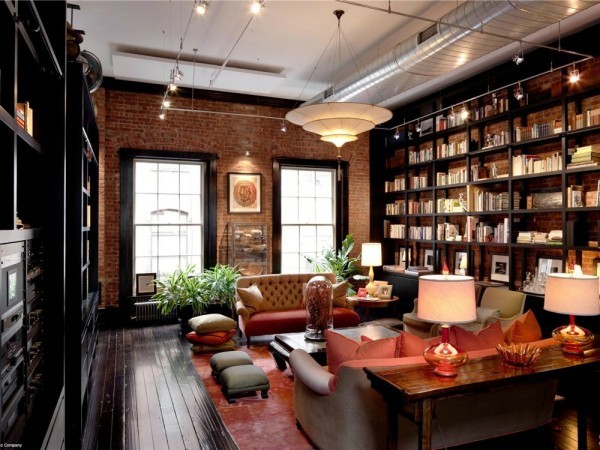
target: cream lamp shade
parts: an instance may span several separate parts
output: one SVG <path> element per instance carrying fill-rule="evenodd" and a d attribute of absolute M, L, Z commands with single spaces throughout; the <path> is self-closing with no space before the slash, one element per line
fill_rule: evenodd
<path fill-rule="evenodd" d="M 474 322 L 476 318 L 476 306 L 474 282 L 473 277 L 457 275 L 426 275 L 419 277 L 418 292 L 418 318 L 425 321 L 439 323 L 454 324 Z"/>
<path fill-rule="evenodd" d="M 374 282 L 374 277 L 373 266 L 382 266 L 381 243 L 363 243 L 361 250 L 361 266 L 370 266 L 369 273 L 369 282 L 366 287 L 366 290 L 369 295 L 372 296 L 376 293 L 377 287 Z"/>
<path fill-rule="evenodd" d="M 381 243 L 363 243 L 361 250 L 361 265 L 373 267 L 374 266 L 382 266 L 382 260 Z"/>
<path fill-rule="evenodd" d="M 544 304 L 544 309 L 551 312 L 562 314 L 582 316 L 589 316 L 600 315 L 599 279 L 597 276 L 585 275 L 575 275 L 560 273 L 551 273 L 547 275 Z"/>

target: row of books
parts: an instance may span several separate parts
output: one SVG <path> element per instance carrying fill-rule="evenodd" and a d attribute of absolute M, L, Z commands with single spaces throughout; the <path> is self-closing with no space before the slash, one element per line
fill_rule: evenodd
<path fill-rule="evenodd" d="M 526 154 L 513 156 L 512 163 L 512 170 L 513 176 L 548 172 L 560 170 L 562 169 L 563 159 L 560 152 L 556 152 L 551 155 L 543 158 L 538 155 L 532 155 Z"/>
<path fill-rule="evenodd" d="M 433 200 L 408 200 L 408 214 L 429 214 L 433 213 Z"/>
<path fill-rule="evenodd" d="M 424 188 L 428 187 L 428 179 L 427 175 L 420 175 L 416 176 L 410 176 L 408 177 L 409 183 L 409 189 L 417 189 Z"/>
<path fill-rule="evenodd" d="M 473 188 L 471 197 L 469 199 L 469 211 L 477 212 L 494 211 L 510 210 L 510 197 L 508 192 L 496 192 L 490 191 L 486 188 Z"/>
<path fill-rule="evenodd" d="M 409 159 L 408 163 L 413 164 L 430 161 L 433 159 L 433 148 L 429 148 L 425 149 L 422 149 L 418 151 L 409 151 Z"/>
<path fill-rule="evenodd" d="M 594 109 L 587 109 L 585 113 L 576 114 L 574 118 L 573 129 L 579 129 L 587 127 L 600 125 L 600 108 L 596 108 Z"/>
<path fill-rule="evenodd" d="M 574 152 L 571 157 L 571 162 L 567 166 L 567 168 L 574 168 L 584 166 L 592 165 L 596 165 L 600 160 L 600 145 L 594 144 L 595 145 L 590 145 L 576 148 Z"/>
<path fill-rule="evenodd" d="M 385 210 L 385 214 L 389 216 L 396 215 L 402 215 L 406 214 L 406 210 L 405 201 L 403 200 L 397 200 L 393 203 L 390 203 L 386 204 Z"/>
<path fill-rule="evenodd" d="M 458 224 L 454 224 L 445 222 L 447 223 L 438 224 L 436 231 L 436 240 L 443 240 L 452 241 L 456 239 L 456 236 L 460 235 L 460 228 Z"/>
<path fill-rule="evenodd" d="M 510 231 L 508 218 L 505 218 L 502 223 L 500 223 L 494 226 L 484 222 L 477 223 L 475 229 L 475 242 L 482 242 L 505 243 L 510 243 Z"/>
<path fill-rule="evenodd" d="M 33 136 L 33 109 L 30 107 L 29 102 L 19 102 L 16 106 L 16 121 L 19 126 L 26 130 L 27 133 Z"/>
<path fill-rule="evenodd" d="M 530 126 L 526 127 L 515 127 L 514 134 L 515 142 L 544 137 L 555 133 L 554 128 L 554 123 L 548 122 L 546 123 L 534 124 Z"/>
<path fill-rule="evenodd" d="M 393 192 L 402 191 L 406 189 L 406 181 L 404 177 L 402 176 L 398 176 L 392 181 L 385 181 L 384 186 L 384 191 L 387 192 Z"/>
<path fill-rule="evenodd" d="M 448 173 L 442 172 L 436 173 L 436 182 L 437 186 L 441 186 L 454 184 L 465 183 L 468 181 L 468 173 L 466 168 L 461 168 Z"/>
<path fill-rule="evenodd" d="M 433 237 L 433 228 L 430 226 L 410 226 L 408 235 L 409 239 L 416 239 L 431 240 Z"/>
<path fill-rule="evenodd" d="M 406 236 L 406 226 L 403 224 L 393 224 L 388 220 L 384 220 L 384 238 L 391 238 L 404 239 Z"/>
<path fill-rule="evenodd" d="M 437 158 L 442 158 L 454 156 L 460 154 L 466 154 L 469 148 L 467 140 L 446 143 L 437 146 L 436 151 Z"/>
<path fill-rule="evenodd" d="M 548 233 L 544 232 L 534 231 L 519 231 L 516 242 L 519 244 L 533 244 L 544 245 L 547 243 Z"/>
<path fill-rule="evenodd" d="M 489 148 L 508 144 L 510 141 L 509 131 L 500 131 L 502 132 L 492 134 L 490 133 L 485 135 L 485 146 L 482 148 Z"/>
<path fill-rule="evenodd" d="M 436 200 L 436 209 L 438 213 L 445 213 L 464 212 L 465 210 L 460 203 L 459 199 L 453 199 L 441 198 Z"/>

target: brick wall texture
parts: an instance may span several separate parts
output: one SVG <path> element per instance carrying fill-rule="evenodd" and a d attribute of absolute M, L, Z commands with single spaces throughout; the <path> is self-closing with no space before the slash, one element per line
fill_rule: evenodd
<path fill-rule="evenodd" d="M 336 159 L 337 149 L 331 144 L 320 141 L 319 137 L 288 123 L 286 133 L 280 132 L 280 121 L 249 116 L 284 117 L 287 109 L 203 100 L 194 100 L 195 109 L 237 114 L 210 114 L 190 112 L 169 112 L 165 121 L 158 118 L 162 96 L 150 94 L 126 92 L 101 88 L 93 95 L 97 111 L 97 118 L 100 131 L 100 206 L 99 217 L 100 279 L 103 285 L 103 302 L 105 306 L 118 304 L 119 268 L 119 225 L 120 211 L 119 148 L 192 152 L 208 152 L 218 155 L 217 208 L 217 253 L 220 259 L 227 252 L 219 246 L 226 245 L 225 235 L 227 222 L 267 223 L 270 237 L 272 224 L 272 160 L 276 157 L 289 157 L 309 159 Z M 361 243 L 369 240 L 369 192 L 369 137 L 367 132 L 354 142 L 345 144 L 341 151 L 343 160 L 349 161 L 349 231 L 356 240 L 355 253 L 359 252 Z M 263 177 L 262 213 L 238 215 L 227 213 L 227 172 L 261 173 Z M 189 107 L 191 99 L 178 99 L 173 106 Z M 250 151 L 250 157 L 243 157 L 246 151 Z"/>

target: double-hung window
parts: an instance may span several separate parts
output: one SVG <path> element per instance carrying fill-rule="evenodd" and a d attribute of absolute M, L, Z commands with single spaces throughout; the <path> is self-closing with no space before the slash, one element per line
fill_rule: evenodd
<path fill-rule="evenodd" d="M 134 251 L 133 261 L 135 273 L 156 273 L 158 279 L 179 267 L 183 268 L 189 264 L 195 264 L 197 272 L 203 269 L 203 244 L 204 222 L 203 214 L 205 163 L 201 162 L 134 159 L 133 227 Z"/>

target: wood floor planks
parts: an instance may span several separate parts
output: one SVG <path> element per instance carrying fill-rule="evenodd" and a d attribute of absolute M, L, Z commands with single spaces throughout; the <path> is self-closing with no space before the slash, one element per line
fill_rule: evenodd
<path fill-rule="evenodd" d="M 158 325 L 140 328 L 118 328 L 101 330 L 97 356 L 93 369 L 98 372 L 97 383 L 101 383 L 97 450 L 239 450 L 221 419 L 191 361 L 189 344 L 182 338 L 179 325 Z M 577 450 L 576 413 L 569 401 L 560 401 L 555 408 L 556 419 L 551 426 L 481 443 L 455 447 L 462 450 L 484 449 L 489 450 L 512 448 L 532 448 L 543 450 Z M 588 449 L 598 448 L 598 407 L 588 419 Z"/>

